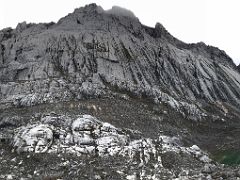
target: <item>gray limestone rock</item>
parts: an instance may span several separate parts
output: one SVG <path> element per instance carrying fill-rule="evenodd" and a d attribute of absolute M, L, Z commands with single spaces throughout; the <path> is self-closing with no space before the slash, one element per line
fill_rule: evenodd
<path fill-rule="evenodd" d="M 177 153 L 181 152 L 192 156 L 205 163 L 210 163 L 211 161 L 206 153 L 203 152 L 198 146 L 194 145 L 191 147 L 184 147 L 180 145 L 181 143 L 179 139 L 175 137 L 161 136 L 157 139 L 146 138 L 134 140 L 129 139 L 130 134 L 126 134 L 122 129 L 119 129 L 108 123 L 101 121 L 90 115 L 81 115 L 78 119 L 73 119 L 67 116 L 54 114 L 47 114 L 40 119 L 42 123 L 36 124 L 31 124 L 17 128 L 13 130 L 13 137 L 12 141 L 13 147 L 17 152 L 52 153 L 60 152 L 81 155 L 86 154 L 90 156 L 94 155 L 105 156 L 127 156 L 131 159 L 136 158 L 140 155 L 140 163 L 147 163 L 154 157 L 156 161 L 160 161 L 160 152 L 164 153 L 165 152 L 172 151 Z M 52 122 L 56 122 L 57 121 L 59 122 L 53 125 Z"/>
<path fill-rule="evenodd" d="M 0 142 L 1 178 L 13 177 L 20 172 L 25 176 L 32 178 L 46 172 L 38 173 L 46 166 L 42 163 L 38 170 L 27 167 L 28 163 L 34 162 L 34 158 L 41 157 L 50 157 L 47 167 L 52 163 L 59 162 L 47 172 L 65 172 L 61 167 L 66 167 L 71 161 L 71 166 L 67 173 L 58 176 L 68 179 L 79 177 L 110 179 L 164 179 L 191 179 L 230 178 L 234 177 L 233 168 L 225 168 L 214 162 L 209 158 L 209 154 L 199 148 L 205 142 L 207 148 L 220 144 L 237 147 L 238 142 L 231 140 L 238 136 L 240 97 L 240 77 L 239 68 L 225 52 L 215 47 L 209 46 L 201 42 L 194 44 L 187 44 L 172 36 L 159 22 L 154 28 L 143 25 L 135 15 L 128 10 L 118 7 L 106 10 L 95 4 L 91 4 L 84 7 L 78 8 L 55 23 L 28 24 L 25 22 L 19 23 L 15 29 L 7 28 L 0 30 Z M 22 155 L 9 162 L 5 159 L 13 156 L 16 151 Z M 15 150 L 12 154 L 8 152 L 7 142 L 11 142 L 11 147 Z M 100 121 L 95 117 L 105 117 L 111 124 Z M 15 175 L 11 176 L 5 166 L 14 171 Z M 45 114 L 54 110 L 63 112 Z M 27 164 L 18 169 L 23 161 Z M 118 128 L 110 124 L 118 125 L 122 128 Z M 19 157 L 22 161 L 16 162 Z M 71 113 L 74 117 L 66 115 Z M 210 144 L 216 140 L 216 144 Z"/>
<path fill-rule="evenodd" d="M 198 100 L 208 102 L 213 102 L 217 100 L 227 102 L 239 107 L 240 90 L 239 75 L 233 62 L 224 52 L 214 47 L 207 46 L 203 43 L 191 44 L 186 44 L 176 39 L 159 23 L 153 28 L 142 25 L 137 18 L 130 18 L 122 15 L 123 10 L 114 8 L 109 11 L 105 11 L 94 3 L 85 7 L 77 9 L 72 13 L 63 18 L 56 24 L 30 24 L 22 23 L 18 25 L 16 29 L 3 29 L 0 33 L 0 84 L 0 90 L 1 106 L 29 106 L 37 104 L 95 97 L 110 95 L 116 88 L 121 91 L 127 91 L 136 96 L 156 98 L 162 101 L 159 95 L 164 93 L 171 98 L 195 105 Z M 117 13 L 112 13 L 115 9 Z"/>

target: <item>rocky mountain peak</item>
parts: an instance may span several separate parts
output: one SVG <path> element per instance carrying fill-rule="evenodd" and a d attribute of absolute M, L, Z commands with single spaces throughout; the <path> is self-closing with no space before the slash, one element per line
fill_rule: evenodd
<path fill-rule="evenodd" d="M 101 14 L 110 14 L 114 16 L 122 17 L 126 17 L 134 19 L 138 19 L 137 18 L 132 11 L 129 10 L 118 6 L 113 6 L 111 9 L 105 10 L 100 6 L 94 3 L 87 5 L 86 6 L 75 9 L 73 13 L 71 14 L 77 14 L 81 13 L 88 14 L 96 14 L 94 13 Z"/>
<path fill-rule="evenodd" d="M 128 29 L 132 29 L 136 27 L 141 27 L 141 24 L 137 17 L 130 11 L 126 9 L 117 6 L 113 6 L 112 8 L 108 10 L 104 10 L 102 7 L 95 4 L 90 4 L 80 8 L 75 9 L 73 13 L 68 14 L 66 17 L 62 18 L 58 21 L 58 29 L 78 30 L 83 28 L 81 27 L 85 27 L 84 28 L 112 31 L 119 31 L 119 30 L 124 28 Z"/>
<path fill-rule="evenodd" d="M 79 89 L 79 80 L 82 83 L 86 81 L 94 82 L 102 89 L 106 83 L 110 86 L 117 86 L 121 89 L 129 90 L 132 93 L 140 95 L 146 94 L 150 97 L 156 97 L 163 92 L 168 94 L 176 98 L 186 98 L 194 101 L 199 98 L 208 101 L 213 101 L 217 100 L 226 101 L 230 101 L 235 104 L 239 105 L 240 93 L 238 89 L 240 85 L 235 79 L 239 79 L 238 73 L 236 74 L 236 66 L 225 52 L 203 43 L 191 44 L 187 44 L 175 38 L 159 23 L 153 28 L 142 25 L 131 11 L 118 7 L 114 7 L 109 10 L 104 10 L 95 4 L 91 4 L 84 7 L 79 8 L 65 17 L 59 20 L 58 24 L 28 24 L 24 22 L 19 24 L 15 30 L 7 29 L 1 31 L 0 36 L 1 47 L 0 60 L 1 67 L 0 72 L 0 80 L 5 82 L 23 80 L 27 82 L 38 79 L 46 80 L 53 77 L 60 78 L 71 79 L 72 83 Z M 1 96 L 7 98 L 8 94 L 5 88 Z M 15 92 L 19 95 L 23 92 L 19 89 L 22 92 Z"/>
<path fill-rule="evenodd" d="M 77 14 L 82 13 L 89 14 L 100 13 L 104 11 L 102 7 L 97 5 L 96 3 L 91 3 L 93 4 L 89 4 L 83 7 L 77 8 L 76 8 L 72 14 Z"/>
<path fill-rule="evenodd" d="M 155 29 L 157 33 L 157 34 L 161 35 L 159 34 L 166 34 L 168 32 L 162 24 L 158 22 L 157 24 L 156 22 Z"/>
<path fill-rule="evenodd" d="M 138 179 L 205 179 L 240 176 L 235 174 L 235 169 L 231 169 L 232 175 L 226 172 L 230 169 L 216 164 L 204 150 L 211 152 L 221 149 L 235 149 L 239 153 L 240 142 L 235 140 L 240 136 L 239 126 L 240 108 L 240 65 L 237 67 L 225 52 L 204 43 L 188 44 L 181 41 L 174 37 L 158 22 L 155 27 L 144 26 L 131 11 L 118 7 L 106 10 L 95 4 L 92 4 L 79 8 L 61 19 L 56 23 L 43 23 L 35 24 L 19 23 L 16 29 L 7 28 L 0 31 L 0 171 L 0 179 L 40 179 L 87 179 Z M 22 152 L 29 153 L 26 157 Z M 48 174 L 46 178 L 41 176 Z"/>
<path fill-rule="evenodd" d="M 16 28 L 16 32 L 20 33 L 29 27 L 29 26 L 26 22 L 25 20 L 24 22 L 20 23 L 19 22 Z"/>

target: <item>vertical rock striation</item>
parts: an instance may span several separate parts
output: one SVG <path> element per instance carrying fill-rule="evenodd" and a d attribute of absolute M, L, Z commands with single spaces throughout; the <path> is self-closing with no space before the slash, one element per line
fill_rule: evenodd
<path fill-rule="evenodd" d="M 217 101 L 226 102 L 239 107 L 240 97 L 240 75 L 237 71 L 237 67 L 226 53 L 214 47 L 208 46 L 203 43 L 187 44 L 175 38 L 159 23 L 153 28 L 142 25 L 134 15 L 126 10 L 116 7 L 107 12 L 95 4 L 91 4 L 84 7 L 79 8 L 65 17 L 60 19 L 57 23 L 39 24 L 31 24 L 21 23 L 14 29 L 7 28 L 0 31 L 0 92 L 1 106 L 27 106 L 42 103 L 64 101 L 109 95 L 116 91 L 130 93 L 135 96 L 151 98 L 158 102 L 165 101 L 172 99 L 186 103 L 195 104 L 199 102 L 213 102 Z"/>

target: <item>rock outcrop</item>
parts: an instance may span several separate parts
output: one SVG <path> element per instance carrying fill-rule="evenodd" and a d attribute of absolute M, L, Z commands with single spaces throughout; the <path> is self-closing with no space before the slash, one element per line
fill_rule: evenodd
<path fill-rule="evenodd" d="M 49 115 L 41 119 L 41 124 L 36 124 L 25 127 L 26 126 L 21 127 L 17 130 L 15 130 L 16 134 L 15 134 L 13 142 L 13 146 L 16 147 L 16 151 L 21 152 L 21 151 L 30 152 L 40 153 L 47 152 L 65 152 L 73 153 L 78 155 L 85 154 L 96 155 L 103 154 L 113 154 L 118 153 L 122 149 L 119 147 L 124 147 L 128 141 L 128 136 L 124 134 L 118 129 L 108 123 L 104 123 L 89 115 L 85 115 L 81 116 L 75 120 L 71 120 L 70 122 L 66 122 L 69 118 L 62 116 L 58 117 L 58 116 L 53 117 Z"/>
<path fill-rule="evenodd" d="M 178 138 L 163 136 L 159 136 L 158 139 L 154 140 L 148 138 L 144 139 L 130 140 L 130 135 L 108 123 L 102 122 L 90 115 L 83 115 L 76 119 L 75 120 L 65 116 L 57 116 L 47 115 L 41 118 L 41 123 L 20 127 L 14 130 L 13 140 L 13 146 L 17 152 L 27 152 L 42 153 L 46 152 L 53 153 L 71 153 L 79 156 L 83 155 L 100 156 L 114 156 L 118 155 L 123 156 L 127 156 L 131 158 L 135 157 L 138 153 L 142 153 L 142 162 L 148 162 L 151 156 L 158 160 L 161 158 L 159 153 L 162 152 L 174 151 L 178 153 L 182 152 L 192 155 L 205 163 L 209 163 L 211 162 L 210 158 L 195 145 L 189 148 L 181 147 L 178 143 Z"/>
<path fill-rule="evenodd" d="M 152 177 L 153 176 L 158 179 L 165 173 L 167 173 L 169 178 L 177 176 L 167 168 L 163 166 L 162 157 L 169 153 L 173 153 L 172 156 L 176 156 L 176 154 L 181 154 L 186 157 L 196 159 L 205 169 L 205 166 L 216 166 L 212 162 L 207 153 L 203 152 L 198 146 L 194 145 L 190 147 L 184 147 L 180 145 L 181 143 L 177 137 L 171 137 L 163 135 L 160 136 L 156 139 L 145 138 L 139 139 L 130 139 L 131 131 L 117 128 L 108 123 L 100 121 L 90 115 L 82 115 L 75 119 L 67 116 L 54 114 L 53 113 L 42 116 L 41 121 L 37 124 L 31 124 L 17 128 L 12 131 L 13 135 L 11 140 L 15 151 L 19 153 L 25 152 L 59 154 L 62 156 L 70 155 L 80 157 L 85 156 L 97 158 L 110 157 L 123 157 L 128 159 L 128 164 L 137 165 L 141 169 L 138 176 L 142 178 Z M 190 177 L 194 175 L 198 177 L 205 176 L 205 175 L 201 173 L 201 169 L 195 169 L 194 174 L 190 175 L 186 174 L 185 176 Z M 150 173 L 146 169 L 148 166 L 153 168 L 154 173 Z M 178 172 L 179 176 L 187 170 L 182 167 L 181 173 Z M 126 174 L 122 173 L 123 176 L 127 177 L 134 176 Z"/>

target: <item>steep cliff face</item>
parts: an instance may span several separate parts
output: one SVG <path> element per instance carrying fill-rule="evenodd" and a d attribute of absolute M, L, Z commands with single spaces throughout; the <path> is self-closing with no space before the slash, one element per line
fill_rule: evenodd
<path fill-rule="evenodd" d="M 215 48 L 207 48 L 204 44 L 186 45 L 186 48 L 178 48 L 179 44 L 185 45 L 175 39 L 159 24 L 153 29 L 141 25 L 137 18 L 118 16 L 106 12 L 96 5 L 89 5 L 89 6 L 75 10 L 75 12 L 63 18 L 55 25 L 48 25 L 44 24 L 36 25 L 19 24 L 15 31 L 8 29 L 2 31 L 1 50 L 1 81 L 5 83 L 1 90 L 2 94 L 2 98 L 9 97 L 9 95 L 40 93 L 44 89 L 46 93 L 51 92 L 56 93 L 50 88 L 57 88 L 59 84 L 58 80 L 62 79 L 76 89 L 71 91 L 65 86 L 62 91 L 69 93 L 69 96 L 73 96 L 75 91 L 79 95 L 78 90 L 86 84 L 91 85 L 96 83 L 100 90 L 105 88 L 106 83 L 111 86 L 116 85 L 121 89 L 131 91 L 142 91 L 136 94 L 148 94 L 152 95 L 149 89 L 153 88 L 165 92 L 174 97 L 186 97 L 194 100 L 198 98 L 210 100 L 217 100 L 230 101 L 237 104 L 239 97 L 239 75 L 233 70 L 234 66 L 231 60 L 226 54 Z M 20 88 L 24 82 L 24 88 Z"/>
<path fill-rule="evenodd" d="M 222 51 L 216 48 L 207 46 L 203 43 L 193 44 L 186 44 L 171 36 L 159 22 L 154 29 L 141 24 L 134 15 L 128 16 L 110 11 L 105 11 L 94 3 L 83 8 L 76 9 L 73 13 L 59 20 L 58 24 L 30 24 L 22 23 L 18 25 L 16 29 L 3 29 L 0 34 L 0 59 L 1 103 L 17 104 L 16 100 L 21 101 L 28 96 L 33 96 L 28 104 L 70 99 L 81 99 L 87 94 L 91 96 L 98 96 L 106 94 L 112 91 L 112 87 L 116 87 L 120 90 L 127 91 L 139 96 L 153 97 L 161 102 L 161 94 L 165 93 L 177 99 L 196 101 L 201 99 L 207 101 L 223 101 L 239 106 L 240 92 L 240 76 L 232 60 Z"/>

